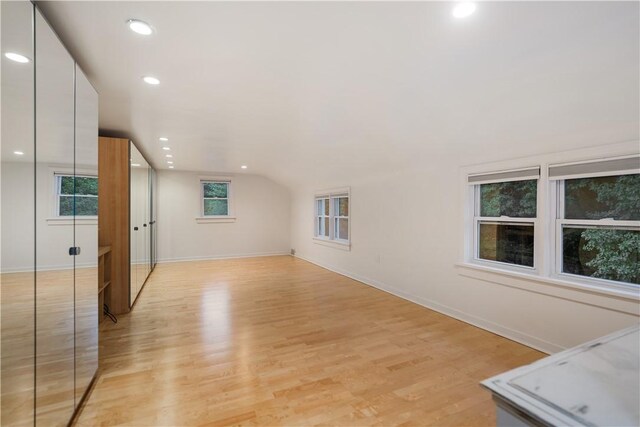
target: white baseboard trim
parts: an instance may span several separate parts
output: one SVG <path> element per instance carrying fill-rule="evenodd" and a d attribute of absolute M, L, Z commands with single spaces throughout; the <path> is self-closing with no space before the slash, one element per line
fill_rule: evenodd
<path fill-rule="evenodd" d="M 378 281 L 358 275 L 327 265 L 322 264 L 299 255 L 295 255 L 295 257 L 336 273 L 347 277 L 372 287 L 417 304 L 429 309 L 488 331 L 548 354 L 552 354 L 565 350 L 566 348 L 558 345 L 487 320 L 438 303 L 425 298 L 415 296 L 394 287 Z"/>
<path fill-rule="evenodd" d="M 74 264 L 69 264 L 67 265 L 41 265 L 34 269 L 34 266 L 26 266 L 11 268 L 6 268 L 2 267 L 0 273 L 4 274 L 23 273 L 46 272 L 51 271 L 74 270 Z M 98 266 L 97 262 L 93 263 L 79 263 L 75 264 L 75 269 L 93 268 L 97 268 Z"/>
<path fill-rule="evenodd" d="M 232 259 L 251 258 L 258 257 L 281 256 L 285 255 L 290 256 L 290 252 L 269 252 L 265 253 L 234 254 L 213 256 L 191 257 L 165 258 L 157 260 L 158 264 L 165 263 L 186 262 L 195 261 L 218 260 Z"/>

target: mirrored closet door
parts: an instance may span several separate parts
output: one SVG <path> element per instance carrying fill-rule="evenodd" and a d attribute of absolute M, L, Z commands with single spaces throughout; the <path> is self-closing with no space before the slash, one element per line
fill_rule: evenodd
<path fill-rule="evenodd" d="M 132 306 L 151 271 L 151 231 L 152 227 L 151 220 L 151 167 L 136 147 L 131 143 L 131 159 L 130 206 L 131 232 L 130 239 L 131 245 L 130 302 Z"/>
<path fill-rule="evenodd" d="M 36 9 L 36 136 L 36 364 L 36 424 L 49 425 L 59 425 L 72 417 L 74 405 L 74 257 L 69 254 L 69 248 L 74 247 L 73 209 L 74 193 L 74 61 L 40 13 Z M 64 224 L 65 219 L 72 225 Z M 55 191 L 52 197 L 51 188 Z"/>
<path fill-rule="evenodd" d="M 75 401 L 77 406 L 90 384 L 98 366 L 98 331 L 96 326 L 102 316 L 102 307 L 98 307 L 98 226 L 97 222 L 98 208 L 98 142 L 98 95 L 80 68 L 76 64 L 75 75 L 75 97 L 76 101 L 75 118 L 75 246 L 81 249 L 75 257 Z"/>
<path fill-rule="evenodd" d="M 97 371 L 98 360 L 97 253 L 97 181 L 98 95 L 41 13 L 30 1 L 1 2 L 2 30 L 2 217 L 1 295 L 2 313 L 2 345 L 0 353 L 2 376 L 1 425 L 65 426 L 69 424 Z"/>
<path fill-rule="evenodd" d="M 0 425 L 33 426 L 34 421 L 35 339 L 35 193 L 34 74 L 33 6 L 28 2 L 12 2 L 2 1 L 0 5 L 2 54 L 1 59 L 1 136 L 2 140 L 0 156 L 1 210 L 0 295 L 1 330 L 0 375 Z"/>

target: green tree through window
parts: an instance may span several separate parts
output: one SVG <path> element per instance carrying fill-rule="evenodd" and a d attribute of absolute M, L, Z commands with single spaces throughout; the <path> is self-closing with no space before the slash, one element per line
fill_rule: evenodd
<path fill-rule="evenodd" d="M 534 226 L 533 222 L 514 223 L 514 221 L 501 217 L 520 218 L 536 218 L 537 200 L 537 180 L 512 181 L 484 184 L 480 184 L 480 199 L 479 214 L 486 219 L 478 223 L 478 258 L 529 267 L 534 267 Z"/>
<path fill-rule="evenodd" d="M 225 216 L 229 215 L 229 202 L 228 198 L 229 194 L 229 182 L 202 182 L 203 190 L 203 216 Z"/>
<path fill-rule="evenodd" d="M 636 228 L 590 227 L 571 226 L 563 228 L 563 272 L 636 284 L 640 284 L 640 231 Z M 621 221 L 640 221 L 640 174 L 565 180 L 565 219 L 590 220 L 598 220 L 609 219 Z"/>
<path fill-rule="evenodd" d="M 98 216 L 98 177 L 64 175 L 57 175 L 58 185 L 58 216 Z"/>

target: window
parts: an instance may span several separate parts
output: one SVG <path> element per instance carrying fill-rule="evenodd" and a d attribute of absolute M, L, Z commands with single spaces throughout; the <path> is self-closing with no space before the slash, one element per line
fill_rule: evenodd
<path fill-rule="evenodd" d="M 640 295 L 640 156 L 635 155 L 623 157 L 565 164 L 542 164 L 545 173 L 541 174 L 541 166 L 509 171 L 467 175 L 467 201 L 464 256 L 468 264 L 475 264 L 475 268 L 491 267 L 491 271 L 501 270 L 541 277 L 546 281 L 558 284 L 623 295 Z"/>
<path fill-rule="evenodd" d="M 474 258 L 479 260 L 503 263 L 523 267 L 534 268 L 534 248 L 535 226 L 537 215 L 537 188 L 539 169 L 535 168 L 519 171 L 496 174 L 487 174 L 469 177 L 469 183 L 474 185 Z"/>
<path fill-rule="evenodd" d="M 219 217 L 230 216 L 230 181 L 201 181 L 202 193 L 202 217 Z"/>
<path fill-rule="evenodd" d="M 350 241 L 349 222 L 349 194 L 348 190 L 343 189 L 338 192 L 330 192 L 325 194 L 317 195 L 315 199 L 315 236 L 317 239 L 326 240 L 341 244 L 348 245 Z"/>
<path fill-rule="evenodd" d="M 550 177 L 557 180 L 556 239 L 557 247 L 556 261 L 558 273 L 588 277 L 636 285 L 640 285 L 640 174 L 615 171 L 593 172 L 598 163 L 591 162 L 573 166 L 574 170 L 566 176 L 559 176 L 565 166 L 551 166 Z M 590 172 L 594 176 L 584 176 Z M 600 166 L 607 161 L 601 161 Z"/>
<path fill-rule="evenodd" d="M 75 216 L 98 216 L 98 178 L 95 176 L 87 176 L 59 174 L 55 174 L 56 200 L 56 216 L 60 217 Z"/>

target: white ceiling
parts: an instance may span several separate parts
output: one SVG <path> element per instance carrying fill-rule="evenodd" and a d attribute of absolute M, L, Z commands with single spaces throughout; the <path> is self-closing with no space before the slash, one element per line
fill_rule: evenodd
<path fill-rule="evenodd" d="M 39 4 L 100 94 L 100 126 L 103 131 L 115 131 L 131 136 L 155 167 L 167 168 L 158 136 L 169 136 L 176 169 L 238 173 L 242 164 L 249 165 L 247 172 L 266 175 L 283 183 L 318 181 L 426 166 L 441 156 L 454 156 L 462 162 L 478 161 L 639 138 L 639 4 L 635 2 L 479 2 L 476 14 L 464 20 L 454 20 L 449 2 L 350 2 L 61 2 Z M 146 38 L 130 31 L 124 23 L 132 17 L 147 21 L 157 32 Z M 151 87 L 140 80 L 143 75 L 155 75 L 162 83 Z"/>

